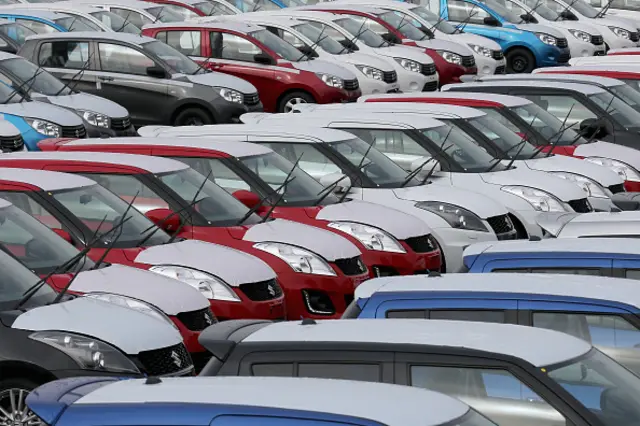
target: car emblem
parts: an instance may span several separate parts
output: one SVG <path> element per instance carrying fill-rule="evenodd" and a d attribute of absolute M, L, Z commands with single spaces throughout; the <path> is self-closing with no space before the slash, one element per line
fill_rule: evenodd
<path fill-rule="evenodd" d="M 76 130 L 75 133 L 76 137 L 79 137 L 81 133 L 80 130 Z"/>
<path fill-rule="evenodd" d="M 172 350 L 171 357 L 178 368 L 182 366 L 182 361 L 179 355 L 179 354 Z"/>
<path fill-rule="evenodd" d="M 205 312 L 204 316 L 205 318 L 205 322 L 209 325 L 213 324 L 212 318 L 208 312 Z"/>
<path fill-rule="evenodd" d="M 269 284 L 267 288 L 267 290 L 272 297 L 276 295 L 276 291 L 274 287 L 273 286 Z"/>
<path fill-rule="evenodd" d="M 21 141 L 19 140 L 14 140 L 14 144 L 13 142 L 14 147 L 18 147 L 20 145 Z"/>

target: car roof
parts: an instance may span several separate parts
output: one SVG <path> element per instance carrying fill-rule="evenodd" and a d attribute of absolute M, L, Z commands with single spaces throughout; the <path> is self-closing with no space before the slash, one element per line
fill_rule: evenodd
<path fill-rule="evenodd" d="M 469 89 L 484 87 L 505 87 L 524 87 L 547 88 L 562 90 L 568 90 L 587 94 L 587 95 L 603 93 L 607 90 L 591 84 L 570 83 L 558 81 L 537 80 L 534 85 L 529 81 L 501 79 L 502 80 L 491 80 L 480 82 L 469 82 L 458 84 L 452 84 L 443 86 L 441 90 L 446 91 L 452 88 L 471 88 Z"/>
<path fill-rule="evenodd" d="M 318 110 L 308 114 L 298 113 L 296 117 L 297 125 L 301 125 L 303 122 L 307 125 L 325 126 L 337 122 L 346 121 L 351 122 L 374 123 L 380 126 L 377 128 L 409 128 L 418 129 L 433 128 L 443 126 L 444 123 L 436 119 L 428 117 L 418 113 L 410 113 L 406 112 L 390 114 L 383 117 L 377 116 L 372 116 L 371 111 L 353 110 L 338 110 L 334 111 L 328 110 Z M 285 116 L 278 114 L 273 114 L 273 117 L 259 123 L 270 126 L 273 123 L 285 123 L 291 120 L 290 116 Z"/>
<path fill-rule="evenodd" d="M 86 4 L 86 3 L 102 5 L 117 5 L 130 6 L 128 7 L 147 9 L 153 7 L 161 7 L 161 4 L 154 3 L 138 0 L 71 0 L 74 2 L 81 4 Z"/>
<path fill-rule="evenodd" d="M 306 22 L 299 19 L 294 16 L 280 15 L 259 14 L 252 12 L 235 15 L 225 15 L 224 18 L 225 19 L 237 21 L 238 20 L 248 22 L 268 22 L 279 23 L 285 26 L 292 26 L 304 23 Z"/>
<path fill-rule="evenodd" d="M 336 104 L 302 104 L 300 108 L 304 113 L 307 109 L 315 114 L 324 113 L 341 113 L 350 114 L 354 112 L 361 113 L 369 112 L 370 110 L 383 112 L 412 113 L 438 114 L 441 116 L 436 118 L 458 118 L 467 119 L 486 116 L 486 113 L 477 109 L 463 106 L 443 104 L 414 103 L 398 102 L 370 102 L 366 103 Z"/>
<path fill-rule="evenodd" d="M 6 8 L 4 9 L 0 9 L 0 13 L 6 15 L 19 15 L 35 17 L 49 20 L 53 21 L 60 18 L 69 17 L 69 15 L 60 12 L 56 12 L 49 10 L 36 9 L 32 9 L 24 8 L 26 9 L 14 8 Z"/>
<path fill-rule="evenodd" d="M 4 161 L 37 160 L 59 160 L 76 161 L 94 163 L 105 163 L 122 165 L 142 169 L 155 174 L 183 170 L 190 167 L 185 163 L 167 158 L 131 154 L 111 153 L 50 151 L 46 152 L 40 151 L 30 151 L 15 153 L 0 157 L 0 162 Z"/>
<path fill-rule="evenodd" d="M 111 41 L 115 41 L 139 45 L 153 41 L 157 41 L 156 39 L 136 34 L 120 32 L 79 32 L 74 31 L 70 32 L 60 32 L 30 35 L 27 39 L 30 40 L 57 39 L 95 39 Z"/>
<path fill-rule="evenodd" d="M 72 174 L 52 171 L 12 168 L 4 168 L 0 167 L 0 181 L 4 181 L 19 182 L 35 186 L 44 191 L 54 191 L 96 185 L 96 182 L 83 176 Z"/>
<path fill-rule="evenodd" d="M 479 243 L 473 244 L 465 249 L 464 255 L 472 255 L 496 253 L 512 253 L 516 252 L 529 253 L 555 253 L 560 252 L 583 253 L 590 253 L 608 255 L 636 255 L 640 256 L 640 240 L 629 239 L 603 238 L 573 239 L 556 239 L 551 238 L 538 241 L 519 240 L 495 242 Z"/>
<path fill-rule="evenodd" d="M 537 80 L 546 80 L 557 81 L 560 79 L 569 79 L 576 83 L 597 84 L 609 87 L 624 85 L 624 82 L 614 78 L 595 76 L 575 74 L 570 73 L 566 74 L 555 73 L 551 74 L 539 73 L 534 73 L 528 74 L 524 77 L 519 74 L 514 74 L 495 76 L 484 76 L 479 78 L 480 81 L 509 80 Z"/>
<path fill-rule="evenodd" d="M 570 221 L 576 223 L 596 223 L 601 222 L 604 220 L 617 222 L 640 222 L 640 216 L 636 212 L 632 211 L 623 211 L 619 212 L 595 212 L 588 215 L 578 215 Z"/>
<path fill-rule="evenodd" d="M 451 273 L 436 277 L 422 275 L 402 276 L 377 278 L 368 280 L 357 287 L 355 291 L 355 299 L 369 298 L 377 293 L 409 293 L 432 292 L 514 293 L 597 299 L 610 301 L 640 307 L 640 286 L 638 280 L 606 277 L 578 275 L 562 275 L 560 280 L 557 274 L 501 273 Z M 483 297 L 492 298 L 486 295 Z"/>
<path fill-rule="evenodd" d="M 640 64 L 635 63 L 619 63 L 621 64 L 616 63 L 615 68 L 610 64 L 587 64 L 581 65 L 571 66 L 569 70 L 571 71 L 578 70 L 598 70 L 614 72 L 623 72 L 640 73 Z"/>
<path fill-rule="evenodd" d="M 362 96 L 358 99 L 358 103 L 374 103 L 372 102 L 364 102 L 369 99 L 376 99 L 383 103 L 385 99 L 411 99 L 415 98 L 418 104 L 420 98 L 437 99 L 467 99 L 481 101 L 493 102 L 509 107 L 516 107 L 530 104 L 533 102 L 525 98 L 514 96 L 498 94 L 478 92 L 415 92 L 411 93 L 388 94 L 380 94 L 366 95 Z"/>
<path fill-rule="evenodd" d="M 389 384 L 329 379 L 280 377 L 211 377 L 163 378 L 160 383 L 147 384 L 145 379 L 115 381 L 90 392 L 76 401 L 72 405 L 181 403 L 186 404 L 212 404 L 245 405 L 328 413 L 374 420 L 389 426 L 403 426 L 410 425 L 433 426 L 448 422 L 465 414 L 470 409 L 463 402 L 443 394 L 413 387 Z"/>
<path fill-rule="evenodd" d="M 211 20 L 204 22 L 192 21 L 161 23 L 157 23 L 145 25 L 144 28 L 165 28 L 169 27 L 176 28 L 203 28 L 205 29 L 210 28 L 234 31 L 242 33 L 248 33 L 265 29 L 263 27 L 253 24 L 249 24 L 235 20 Z"/>
<path fill-rule="evenodd" d="M 336 10 L 355 11 L 375 15 L 388 12 L 378 7 L 362 5 L 360 4 L 355 4 L 327 2 L 322 2 L 312 5 L 299 7 L 300 10 L 320 10 L 325 9 L 332 10 Z"/>

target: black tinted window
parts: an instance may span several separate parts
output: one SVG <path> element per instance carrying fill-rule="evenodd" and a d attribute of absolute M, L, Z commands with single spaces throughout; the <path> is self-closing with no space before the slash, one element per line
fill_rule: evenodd
<path fill-rule="evenodd" d="M 593 275 L 597 276 L 601 275 L 601 269 L 571 268 L 531 268 L 531 273 L 538 273 L 561 274 L 586 275 Z"/>
<path fill-rule="evenodd" d="M 454 320 L 467 321 L 482 322 L 505 323 L 505 312 L 501 311 L 479 310 L 475 311 L 467 310 L 430 310 L 430 319 L 443 320 Z"/>
<path fill-rule="evenodd" d="M 277 364 L 253 364 L 251 368 L 253 376 L 266 376 L 289 377 L 293 376 L 293 363 L 279 363 Z"/>
<path fill-rule="evenodd" d="M 388 311 L 386 314 L 386 318 L 394 318 L 398 319 L 407 318 L 414 318 L 425 319 L 427 318 L 425 310 L 395 310 L 393 311 Z"/>
<path fill-rule="evenodd" d="M 301 363 L 298 367 L 298 377 L 305 377 L 353 380 L 375 382 L 380 381 L 380 365 L 376 364 L 345 364 L 323 363 Z"/>

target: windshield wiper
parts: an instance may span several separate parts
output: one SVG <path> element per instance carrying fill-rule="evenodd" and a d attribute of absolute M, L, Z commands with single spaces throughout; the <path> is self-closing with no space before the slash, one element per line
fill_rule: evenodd
<path fill-rule="evenodd" d="M 154 22 L 153 20 L 153 24 L 157 23 L 164 15 L 164 12 L 165 8 L 163 5 L 158 12 L 158 13 L 156 16 Z"/>
<path fill-rule="evenodd" d="M 32 100 L 28 94 L 30 90 L 38 75 L 45 71 L 43 68 L 38 68 L 33 75 L 19 85 L 18 87 L 14 88 L 11 94 L 2 104 L 7 104 L 26 86 L 28 86 L 24 93 L 25 94 L 21 94 L 22 99 Z"/>
<path fill-rule="evenodd" d="M 556 19 L 557 22 L 560 18 L 564 19 L 564 17 L 562 15 L 566 13 L 574 4 L 578 2 L 578 0 L 572 0 L 571 3 L 566 6 L 558 15 L 560 15 Z"/>
<path fill-rule="evenodd" d="M 595 18 L 600 18 L 604 16 L 609 9 L 614 0 L 609 0 L 605 6 L 596 14 Z"/>
<path fill-rule="evenodd" d="M 527 14 L 528 15 L 535 19 L 535 18 L 533 15 L 538 8 L 543 4 L 542 1 L 543 0 L 537 0 L 536 4 L 534 6 Z M 526 19 L 521 18 L 520 22 L 517 24 L 528 23 L 524 20 Z"/>
<path fill-rule="evenodd" d="M 427 163 L 432 160 L 436 160 L 432 157 L 424 162 L 417 168 L 407 176 L 400 186 L 401 188 L 406 186 L 413 178 L 419 174 Z M 439 149 L 444 151 L 442 152 L 447 152 L 443 148 L 447 140 L 453 129 L 453 127 L 449 127 L 449 129 Z M 437 162 L 432 168 L 428 176 L 429 178 L 435 169 Z M 425 180 L 422 182 L 426 182 L 426 178 Z"/>
<path fill-rule="evenodd" d="M 126 16 L 123 22 L 123 24 L 114 32 L 119 32 L 123 30 L 129 22 L 129 18 L 133 12 L 129 11 Z"/>
<path fill-rule="evenodd" d="M 526 144 L 528 142 L 526 138 L 527 134 L 525 131 L 519 143 L 511 147 L 507 150 L 503 152 L 503 155 L 498 157 L 495 162 L 490 165 L 488 169 L 482 173 L 488 173 L 492 171 L 495 167 L 503 161 L 507 159 L 510 151 L 519 146 L 518 152 L 512 157 L 510 162 L 506 169 L 507 171 L 513 163 L 517 158 Z M 533 122 L 537 117 L 537 113 L 532 121 Z"/>
<path fill-rule="evenodd" d="M 328 185 L 324 188 L 316 195 L 321 197 L 314 203 L 314 206 L 318 206 L 323 201 L 332 193 L 333 188 L 335 188 L 339 183 L 340 182 L 348 177 L 347 175 L 342 175 L 340 178 Z"/>
<path fill-rule="evenodd" d="M 259 223 L 264 223 L 268 220 L 275 209 L 282 200 L 287 190 L 288 184 L 290 184 L 296 178 L 295 176 L 288 179 L 286 179 L 284 183 L 282 185 L 282 192 L 279 196 L 275 203 L 273 203 L 271 207 Z"/>
<path fill-rule="evenodd" d="M 478 12 L 475 11 L 475 10 L 477 6 L 476 4 L 473 4 L 468 16 L 462 23 L 455 27 L 461 31 L 463 31 L 466 26 L 470 21 L 472 18 L 476 16 Z"/>
<path fill-rule="evenodd" d="M 205 177 L 195 194 L 192 200 L 189 204 L 194 205 L 199 201 L 198 198 L 199 195 L 212 174 L 212 170 L 209 170 L 208 174 Z M 166 244 L 170 244 L 174 242 L 178 235 L 187 223 L 187 220 L 185 220 L 180 222 L 180 224 L 173 234 L 167 242 Z M 193 223 L 191 209 L 189 209 L 187 213 L 187 218 L 189 222 Z"/>

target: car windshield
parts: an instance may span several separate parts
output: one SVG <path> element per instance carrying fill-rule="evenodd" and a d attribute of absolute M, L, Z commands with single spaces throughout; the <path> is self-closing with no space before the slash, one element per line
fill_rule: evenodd
<path fill-rule="evenodd" d="M 118 238 L 113 247 L 120 248 L 135 247 L 138 242 L 154 231 L 154 235 L 147 240 L 146 245 L 159 245 L 167 242 L 171 238 L 163 231 L 158 229 L 154 224 L 135 208 L 130 208 L 126 214 L 127 221 L 116 230 L 108 233 L 122 221 L 122 217 L 128 209 L 128 203 L 100 185 L 51 192 L 52 197 L 65 208 L 86 227 L 84 234 L 90 239 L 93 235 L 105 234 L 97 245 L 110 245 L 113 239 Z"/>
<path fill-rule="evenodd" d="M 411 17 L 406 14 L 399 15 L 396 11 L 389 11 L 378 15 L 378 17 L 401 33 L 406 38 L 416 41 L 427 39 L 429 38 L 426 34 L 413 24 Z"/>
<path fill-rule="evenodd" d="M 5 311 L 12 310 L 18 302 L 24 297 L 24 293 L 40 281 L 40 278 L 32 271 L 22 264 L 16 259 L 2 250 L 0 250 L 0 268 L 3 272 L 0 278 L 0 310 Z M 25 306 L 26 308 L 45 305 L 54 301 L 57 295 L 49 285 L 43 285 Z"/>
<path fill-rule="evenodd" d="M 348 52 L 346 48 L 337 40 L 329 35 L 327 29 L 331 27 L 323 26 L 323 29 L 319 29 L 315 26 L 308 23 L 304 23 L 291 27 L 295 30 L 307 37 L 325 51 L 333 55 L 343 54 Z"/>
<path fill-rule="evenodd" d="M 144 10 L 155 17 L 156 21 L 164 23 L 181 22 L 185 20 L 181 14 L 176 12 L 169 7 L 171 5 L 164 5 L 160 6 L 150 7 Z"/>
<path fill-rule="evenodd" d="M 523 139 L 524 135 L 518 135 L 489 116 L 485 115 L 467 120 L 467 123 L 481 133 L 495 145 L 501 151 L 499 154 L 502 158 L 522 160 L 534 158 L 543 155 L 538 152 L 537 148 L 530 143 Z"/>
<path fill-rule="evenodd" d="M 160 41 L 152 41 L 147 43 L 142 44 L 142 46 L 145 51 L 155 55 L 163 60 L 173 72 L 191 75 L 205 72 L 198 64 L 183 54 L 172 47 Z"/>
<path fill-rule="evenodd" d="M 594 94 L 588 96 L 594 103 L 611 115 L 612 118 L 625 128 L 636 128 L 640 126 L 640 112 L 637 111 L 630 106 L 621 99 L 609 92 L 604 92 L 600 93 Z"/>
<path fill-rule="evenodd" d="M 627 79 L 619 78 L 615 77 L 619 80 L 623 81 L 628 85 L 634 89 L 638 91 L 640 91 L 640 79 Z M 0 32 L 2 28 L 0 25 Z"/>
<path fill-rule="evenodd" d="M 59 80 L 49 73 L 44 69 L 39 67 L 28 60 L 17 57 L 16 58 L 0 61 L 0 70 L 6 71 L 7 74 L 15 76 L 18 84 L 24 84 L 29 86 L 31 91 L 49 96 L 62 95 L 69 95 L 73 91 L 67 87 Z"/>
<path fill-rule="evenodd" d="M 141 30 L 140 28 L 116 14 L 112 12 L 108 11 L 101 10 L 99 11 L 91 12 L 90 14 L 114 31 L 119 32 L 135 34 L 140 34 Z"/>
<path fill-rule="evenodd" d="M 202 12 L 207 16 L 235 15 L 236 13 L 233 9 L 221 3 L 210 1 L 205 1 L 198 3 L 194 4 L 193 6 Z"/>
<path fill-rule="evenodd" d="M 599 11 L 597 10 L 586 2 L 582 0 L 565 0 L 566 3 L 570 4 L 572 8 L 582 15 L 588 18 L 594 18 L 598 17 Z"/>
<path fill-rule="evenodd" d="M 422 6 L 418 6 L 409 10 L 414 13 L 426 21 L 437 30 L 443 33 L 448 34 L 456 34 L 457 32 L 456 28 L 450 24 L 445 20 L 438 17 L 438 16 Z"/>
<path fill-rule="evenodd" d="M 275 3 L 269 0 L 228 0 L 226 1 L 238 8 L 243 12 L 263 11 L 272 10 L 281 10 L 281 7 Z"/>
<path fill-rule="evenodd" d="M 257 31 L 249 33 L 249 35 L 264 45 L 282 58 L 289 61 L 296 62 L 308 60 L 308 57 L 302 53 L 292 45 L 265 29 Z"/>
<path fill-rule="evenodd" d="M 530 10 L 538 14 L 544 18 L 551 21 L 555 21 L 562 20 L 560 16 L 556 11 L 551 9 L 545 5 L 545 0 L 520 0 L 528 6 L 529 6 Z M 520 7 L 517 4 L 516 7 Z"/>
<path fill-rule="evenodd" d="M 185 6 L 173 4 L 164 4 L 165 10 L 171 11 L 173 13 L 182 17 L 182 21 L 195 19 L 202 16 L 196 12 Z"/>
<path fill-rule="evenodd" d="M 564 123 L 544 109 L 534 103 L 525 105 L 511 108 L 510 110 L 521 118 L 526 123 L 533 128 L 553 145 L 556 146 L 579 145 L 587 142 L 584 138 L 577 133 L 575 129 L 580 123 L 575 121 L 575 125 L 571 125 Z"/>
<path fill-rule="evenodd" d="M 23 98 L 18 92 L 14 90 L 6 84 L 0 83 L 0 104 L 22 102 Z"/>
<path fill-rule="evenodd" d="M 351 18 L 341 18 L 333 21 L 348 32 L 356 39 L 362 42 L 369 47 L 376 48 L 390 46 L 392 45 L 385 40 L 378 34 L 366 27 L 366 19 L 361 24 Z"/>
<path fill-rule="evenodd" d="M 640 112 L 640 92 L 629 85 L 625 83 L 621 85 L 611 86 L 607 88 L 609 91 L 621 99 L 635 110 Z"/>
<path fill-rule="evenodd" d="M 70 16 L 56 19 L 55 23 L 64 28 L 70 32 L 77 31 L 102 32 L 105 30 L 90 20 L 86 18 L 79 15 Z"/>
<path fill-rule="evenodd" d="M 518 24 L 522 23 L 522 18 L 511 11 L 502 4 L 495 0 L 484 0 L 483 3 L 485 4 L 497 14 L 509 22 L 514 24 Z"/>
<path fill-rule="evenodd" d="M 585 355 L 562 365 L 543 368 L 542 371 L 546 371 L 549 378 L 561 386 L 576 399 L 595 414 L 605 426 L 640 425 L 640 378 L 595 348 Z"/>
<path fill-rule="evenodd" d="M 7 24 L 0 25 L 0 31 L 5 35 L 15 41 L 20 45 L 24 44 L 26 38 L 33 35 L 43 33 L 47 33 L 52 32 L 47 29 L 51 27 L 36 27 L 42 30 L 39 32 L 20 24 L 16 23 L 9 23 Z"/>

